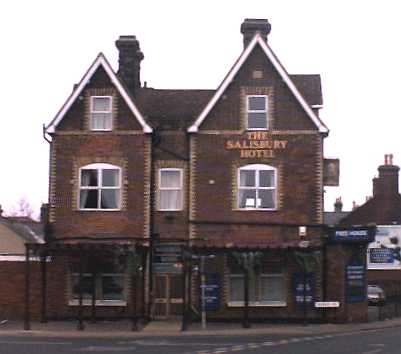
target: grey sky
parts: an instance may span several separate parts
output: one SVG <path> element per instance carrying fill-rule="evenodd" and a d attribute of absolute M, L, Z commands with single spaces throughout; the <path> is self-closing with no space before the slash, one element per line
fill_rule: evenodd
<path fill-rule="evenodd" d="M 145 57 L 142 63 L 142 78 L 150 87 L 165 88 L 216 88 L 241 53 L 242 40 L 239 28 L 244 18 L 268 18 L 273 27 L 268 42 L 290 74 L 321 74 L 323 87 L 324 107 L 320 115 L 331 131 L 325 143 L 325 156 L 341 158 L 340 188 L 326 188 L 326 209 L 331 210 L 335 197 L 342 196 L 346 209 L 350 209 L 353 199 L 360 205 L 371 192 L 371 180 L 385 153 L 393 153 L 395 164 L 401 163 L 401 141 L 398 130 L 401 113 L 399 90 L 401 78 L 401 55 L 400 44 L 401 24 L 397 2 L 388 0 L 308 1 L 267 0 L 239 2 L 222 0 L 184 1 L 88 0 L 28 1 L 15 0 L 0 3 L 0 75 L 1 119 L 0 142 L 2 165 L 0 176 L 0 202 L 7 211 L 22 197 L 26 197 L 36 209 L 47 200 L 48 176 L 48 145 L 42 138 L 42 124 L 50 122 L 98 53 L 103 52 L 112 64 L 117 69 L 117 51 L 113 43 L 121 34 L 136 34 Z"/>

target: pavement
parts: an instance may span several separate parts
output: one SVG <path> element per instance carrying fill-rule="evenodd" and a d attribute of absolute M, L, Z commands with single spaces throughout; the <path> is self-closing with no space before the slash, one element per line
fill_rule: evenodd
<path fill-rule="evenodd" d="M 23 330 L 23 321 L 8 321 L 5 323 L 0 323 L 0 336 L 45 337 L 94 338 L 92 337 L 105 338 L 126 338 L 163 336 L 163 337 L 186 336 L 214 336 L 257 335 L 303 335 L 307 336 L 314 335 L 336 333 L 347 333 L 363 331 L 376 330 L 388 328 L 401 327 L 401 318 L 388 319 L 388 320 L 354 324 L 310 324 L 306 325 L 294 324 L 252 324 L 252 328 L 246 329 L 242 328 L 241 323 L 207 323 L 207 329 L 202 329 L 200 323 L 194 323 L 190 325 L 187 331 L 181 331 L 181 322 L 152 321 L 144 327 L 140 326 L 140 330 L 136 332 L 131 331 L 131 323 L 125 320 L 117 321 L 99 321 L 96 323 L 85 322 L 85 330 L 77 331 L 77 321 L 50 321 L 47 323 L 31 322 L 31 330 L 27 331 Z"/>

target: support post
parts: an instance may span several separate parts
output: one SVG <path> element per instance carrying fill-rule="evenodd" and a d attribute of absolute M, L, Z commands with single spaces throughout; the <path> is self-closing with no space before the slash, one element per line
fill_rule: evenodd
<path fill-rule="evenodd" d="M 303 269 L 303 324 L 306 326 L 308 324 L 307 315 L 307 276 L 306 269 Z"/>
<path fill-rule="evenodd" d="M 137 293 L 136 278 L 137 280 L 136 273 L 136 269 L 134 269 L 132 275 L 131 280 L 132 282 L 131 287 L 131 291 L 132 297 L 131 295 L 132 307 L 132 313 L 131 318 L 132 322 L 131 329 L 133 331 L 138 331 L 137 318 Z"/>
<path fill-rule="evenodd" d="M 244 315 L 243 322 L 243 328 L 247 329 L 251 327 L 250 325 L 249 318 L 249 273 L 248 269 L 244 266 L 244 312 L 243 317 Z"/>
<path fill-rule="evenodd" d="M 83 313 L 83 288 L 82 284 L 83 276 L 83 251 L 80 247 L 79 252 L 79 296 L 78 317 L 78 321 L 77 330 L 81 331 L 84 330 L 84 325 L 82 317 Z"/>
<path fill-rule="evenodd" d="M 47 263 L 46 261 L 47 255 L 44 251 L 41 255 L 41 271 L 42 289 L 41 293 L 42 297 L 41 310 L 41 323 L 47 323 Z"/>
<path fill-rule="evenodd" d="M 93 281 L 92 288 L 91 307 L 91 323 L 96 323 L 96 272 L 91 272 Z M 92 265 L 93 267 L 93 264 Z"/>
<path fill-rule="evenodd" d="M 182 292 L 183 297 L 182 316 L 182 326 L 181 330 L 185 332 L 188 328 L 187 317 L 187 292 L 186 288 L 187 282 L 186 283 L 187 273 L 187 262 L 183 255 L 182 260 L 183 264 L 182 271 L 182 288 L 183 294 Z"/>
<path fill-rule="evenodd" d="M 24 330 L 29 330 L 31 329 L 30 322 L 30 245 L 26 243 L 25 246 L 25 252 L 26 250 L 25 257 L 25 304 L 24 323 Z"/>
<path fill-rule="evenodd" d="M 144 322 L 146 315 L 146 286 L 145 288 L 146 280 L 146 269 L 147 255 L 142 252 L 142 271 L 141 269 L 142 274 L 142 318 Z"/>
<path fill-rule="evenodd" d="M 188 325 L 191 325 L 192 323 L 192 313 L 191 309 L 192 299 L 192 258 L 190 262 L 189 260 L 188 271 L 188 280 L 187 291 L 188 301 L 187 319 Z"/>

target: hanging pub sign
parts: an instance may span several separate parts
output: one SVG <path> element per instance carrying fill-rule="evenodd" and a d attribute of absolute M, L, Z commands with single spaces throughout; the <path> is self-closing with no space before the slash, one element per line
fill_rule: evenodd
<path fill-rule="evenodd" d="M 346 302 L 349 303 L 362 302 L 366 300 L 365 270 L 365 266 L 363 262 L 358 260 L 354 260 L 346 265 L 345 273 L 346 289 Z"/>
<path fill-rule="evenodd" d="M 376 231 L 376 226 L 367 226 L 365 227 L 355 227 L 331 228 L 329 231 L 329 241 L 335 243 L 339 242 L 343 243 L 352 242 L 371 242 L 374 240 Z"/>
<path fill-rule="evenodd" d="M 313 273 L 307 273 L 305 277 L 303 273 L 295 273 L 293 276 L 293 292 L 295 299 L 296 304 L 300 307 L 304 307 L 306 303 L 307 307 L 313 307 L 314 303 L 314 277 Z"/>

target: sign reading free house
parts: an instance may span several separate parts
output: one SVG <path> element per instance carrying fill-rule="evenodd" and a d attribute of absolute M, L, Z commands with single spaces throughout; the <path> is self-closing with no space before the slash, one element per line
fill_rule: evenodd
<path fill-rule="evenodd" d="M 329 232 L 329 240 L 332 242 L 371 242 L 374 240 L 376 228 L 375 226 L 368 226 L 366 227 L 359 227 L 337 228 L 332 228 Z"/>

